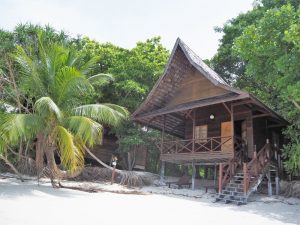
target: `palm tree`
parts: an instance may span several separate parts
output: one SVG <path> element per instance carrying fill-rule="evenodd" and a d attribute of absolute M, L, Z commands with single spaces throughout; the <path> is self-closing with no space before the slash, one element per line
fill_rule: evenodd
<path fill-rule="evenodd" d="M 35 57 L 31 49 L 27 49 L 17 46 L 16 52 L 13 57 L 18 69 L 19 75 L 18 82 L 16 82 L 18 91 L 26 103 L 27 107 L 20 108 L 17 112 L 10 113 L 6 112 L 0 114 L 0 155 L 5 153 L 7 149 L 18 144 L 22 141 L 26 141 L 30 140 L 35 141 L 36 161 L 38 177 L 44 168 L 44 154 L 47 160 L 47 168 L 51 170 L 52 178 L 64 178 L 77 175 L 84 166 L 84 148 L 92 146 L 98 142 L 101 142 L 103 125 L 115 126 L 128 116 L 128 111 L 123 107 L 112 104 L 89 104 L 89 97 L 93 91 L 93 83 L 103 79 L 112 80 L 112 75 L 100 74 L 88 77 L 86 76 L 96 65 L 97 60 L 94 58 L 86 62 L 82 58 L 79 53 L 60 44 L 54 43 L 44 44 L 42 35 L 39 35 L 38 51 Z M 63 169 L 58 168 L 54 157 L 56 152 L 60 158 Z"/>

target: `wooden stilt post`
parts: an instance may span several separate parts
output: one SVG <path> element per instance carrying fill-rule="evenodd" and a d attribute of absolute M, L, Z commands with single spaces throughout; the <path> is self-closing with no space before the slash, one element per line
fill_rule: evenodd
<path fill-rule="evenodd" d="M 276 195 L 279 195 L 280 190 L 279 179 L 279 172 L 277 168 L 276 173 L 275 181 L 276 185 L 276 189 L 275 192 L 276 190 Z"/>
<path fill-rule="evenodd" d="M 271 196 L 272 196 L 272 187 L 271 176 L 270 169 L 267 173 L 268 183 L 268 195 Z"/>
<path fill-rule="evenodd" d="M 164 147 L 164 143 L 165 127 L 165 115 L 163 115 L 163 125 L 161 137 L 161 153 L 163 153 Z M 165 167 L 165 161 L 161 161 L 161 166 L 160 181 L 162 183 L 164 183 Z"/>
<path fill-rule="evenodd" d="M 193 111 L 192 122 L 193 130 L 193 134 L 192 149 L 193 154 L 195 150 L 195 108 Z"/>
<path fill-rule="evenodd" d="M 258 175 L 257 163 L 256 162 L 254 163 L 254 173 L 256 177 Z M 256 151 L 254 151 L 254 159 L 256 160 L 257 157 L 257 154 Z M 255 149 L 254 149 L 255 150 Z"/>
<path fill-rule="evenodd" d="M 219 194 L 221 194 L 222 190 L 222 183 L 223 169 L 223 165 L 221 162 L 219 165 Z"/>
<path fill-rule="evenodd" d="M 193 160 L 192 162 L 192 190 L 196 189 L 195 188 L 195 177 L 196 173 L 195 164 Z"/>
<path fill-rule="evenodd" d="M 232 148 L 233 154 L 235 157 L 234 141 L 235 143 L 234 132 L 235 132 L 234 129 L 234 115 L 233 110 L 233 106 L 231 103 L 231 107 L 230 111 L 232 112 L 230 112 L 232 128 L 231 129 L 232 143 Z"/>
<path fill-rule="evenodd" d="M 161 165 L 160 178 L 160 182 L 163 183 L 164 182 L 165 170 L 165 161 L 161 161 Z"/>
<path fill-rule="evenodd" d="M 243 185 L 244 183 L 243 187 L 244 185 L 243 189 L 245 197 L 247 195 L 248 187 L 248 178 L 247 167 L 247 163 L 243 163 L 243 174 L 244 178 Z"/>
<path fill-rule="evenodd" d="M 216 184 L 217 170 L 217 166 L 215 162 L 214 167 L 214 189 L 216 189 Z"/>

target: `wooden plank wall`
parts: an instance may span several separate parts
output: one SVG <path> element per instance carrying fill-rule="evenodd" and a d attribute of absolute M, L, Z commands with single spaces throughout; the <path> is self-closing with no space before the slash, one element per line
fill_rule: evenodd
<path fill-rule="evenodd" d="M 222 95 L 226 93 L 228 93 L 228 91 L 215 85 L 204 76 L 198 71 L 195 68 L 192 73 L 187 74 L 183 80 L 181 82 L 175 94 L 172 98 L 167 105 L 170 106 L 201 99 L 204 99 L 210 97 Z"/>
<path fill-rule="evenodd" d="M 221 123 L 223 122 L 230 121 L 230 116 L 228 112 L 226 110 L 223 105 L 219 104 L 215 105 L 196 109 L 195 118 L 195 126 L 206 125 L 207 123 L 208 127 L 208 137 L 216 137 L 221 135 Z M 190 118 L 186 123 L 186 129 L 185 138 L 188 139 L 192 139 L 193 135 L 193 126 L 192 121 Z M 208 117 L 212 114 L 216 115 L 215 116 L 215 119 L 212 120 Z"/>
<path fill-rule="evenodd" d="M 195 126 L 208 124 L 208 137 L 216 137 L 221 136 L 221 123 L 228 121 L 231 119 L 229 114 L 222 104 L 217 104 L 219 105 L 215 105 L 196 109 L 196 119 Z M 246 107 L 242 106 L 238 106 L 234 108 L 234 121 L 242 120 L 240 121 L 245 120 L 246 122 L 247 137 L 248 155 L 251 159 L 253 157 L 254 141 L 253 135 L 254 131 L 253 132 L 252 114 L 251 110 Z M 192 139 L 193 135 L 193 126 L 192 121 L 190 118 L 186 123 L 186 127 L 185 138 L 188 139 Z M 215 119 L 211 120 L 209 117 L 212 113 L 215 115 Z"/>
<path fill-rule="evenodd" d="M 255 118 L 253 121 L 253 126 L 254 138 L 254 142 L 256 146 L 256 151 L 259 151 L 266 143 L 267 136 L 266 123 L 266 119 L 264 118 Z"/>

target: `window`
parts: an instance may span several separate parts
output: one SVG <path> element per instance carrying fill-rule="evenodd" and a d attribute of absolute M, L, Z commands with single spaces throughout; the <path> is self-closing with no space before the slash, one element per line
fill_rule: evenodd
<path fill-rule="evenodd" d="M 196 139 L 195 142 L 196 143 L 206 143 L 207 141 L 207 127 L 209 126 L 205 125 L 200 125 L 202 126 L 195 126 L 194 131 L 194 138 Z"/>

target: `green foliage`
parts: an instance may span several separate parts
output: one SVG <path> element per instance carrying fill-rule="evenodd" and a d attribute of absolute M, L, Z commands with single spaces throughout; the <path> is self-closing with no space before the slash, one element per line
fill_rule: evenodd
<path fill-rule="evenodd" d="M 16 64 L 15 66 L 18 72 L 18 77 L 15 77 L 16 82 L 8 82 L 7 87 L 14 86 L 18 98 L 11 98 L 9 103 L 14 103 L 15 107 L 20 105 L 25 109 L 26 115 L 22 110 L 17 114 L 6 112 L 0 115 L 0 133 L 1 147 L 13 146 L 19 143 L 23 140 L 33 140 L 42 134 L 42 147 L 45 151 L 50 148 L 55 148 L 60 156 L 63 166 L 67 169 L 73 172 L 78 168 L 82 167 L 84 161 L 83 154 L 84 145 L 93 146 L 96 142 L 100 142 L 102 137 L 102 125 L 99 123 L 115 126 L 128 116 L 128 111 L 123 107 L 112 104 L 85 104 L 89 99 L 89 94 L 95 91 L 90 81 L 113 79 L 108 75 L 98 75 L 89 80 L 87 76 L 95 67 L 98 61 L 94 58 L 84 61 L 78 51 L 57 42 L 52 42 L 48 40 L 46 34 L 40 31 L 36 33 L 36 48 L 33 55 L 29 50 L 32 46 L 17 46 L 16 51 L 11 55 Z"/>
<path fill-rule="evenodd" d="M 284 132 L 291 142 L 285 148 L 284 154 L 287 160 L 285 165 L 288 171 L 295 173 L 300 172 L 300 153 L 299 136 L 300 132 L 299 125 L 299 117 L 300 111 L 295 106 L 300 99 L 299 94 L 300 80 L 299 82 L 300 67 L 299 63 L 300 57 L 299 45 L 298 45 L 300 21 L 299 11 L 289 4 L 281 7 L 268 10 L 260 20 L 254 25 L 248 26 L 244 31 L 242 35 L 236 39 L 234 49 L 239 56 L 247 62 L 245 74 L 248 82 L 254 84 L 247 86 L 247 89 L 261 98 L 261 99 L 283 115 L 290 121 L 292 121 L 292 125 Z"/>
<path fill-rule="evenodd" d="M 255 5 L 253 9 L 232 19 L 225 23 L 223 27 L 217 27 L 215 32 L 223 33 L 217 53 L 210 61 L 209 63 L 214 69 L 218 73 L 228 82 L 241 88 L 244 88 L 250 86 L 256 86 L 248 80 L 248 78 L 245 74 L 246 64 L 247 66 L 247 61 L 234 51 L 234 42 L 236 38 L 240 37 L 248 26 L 255 25 L 265 14 L 268 10 L 272 9 L 276 9 L 288 3 L 292 4 L 293 7 L 297 8 L 300 4 L 298 0 L 257 0 Z M 236 83 L 237 80 L 240 83 Z"/>
<path fill-rule="evenodd" d="M 151 129 L 146 130 L 145 128 L 133 123 L 130 121 L 123 121 L 121 124 L 113 129 L 112 132 L 115 133 L 118 138 L 118 142 L 119 146 L 118 151 L 122 156 L 124 158 L 126 158 L 128 152 L 132 151 L 135 145 L 145 145 L 147 149 L 147 170 L 151 172 L 157 173 L 159 168 L 159 151 L 157 147 L 156 148 L 156 143 L 160 140 L 161 134 L 159 131 Z"/>
<path fill-rule="evenodd" d="M 143 42 L 138 42 L 136 47 L 130 50 L 123 49 L 108 43 L 104 44 L 100 44 L 97 42 L 84 37 L 80 43 L 82 55 L 87 59 L 97 56 L 99 60 L 98 61 L 99 67 L 92 72 L 97 73 L 105 73 L 114 74 L 115 78 L 115 82 L 108 84 L 110 85 L 96 87 L 96 92 L 100 93 L 95 96 L 94 100 L 98 102 L 108 101 L 119 105 L 126 106 L 130 111 L 134 111 L 145 97 L 163 71 L 169 54 L 167 50 L 161 45 L 159 36 Z"/>
<path fill-rule="evenodd" d="M 210 65 L 230 83 L 242 89 L 244 89 L 256 95 L 268 105 L 277 111 L 292 123 L 285 132 L 286 138 L 290 141 L 288 145 L 284 147 L 284 155 L 287 160 L 285 164 L 287 170 L 295 174 L 300 173 L 300 146 L 299 148 L 300 123 L 299 116 L 300 112 L 297 106 L 300 101 L 300 83 L 299 79 L 300 69 L 299 63 L 300 57 L 300 31 L 299 6 L 300 2 L 296 0 L 258 0 L 253 9 L 229 21 L 221 28 L 217 28 L 217 32 L 223 32 L 223 36 L 217 53 L 210 61 Z"/>

